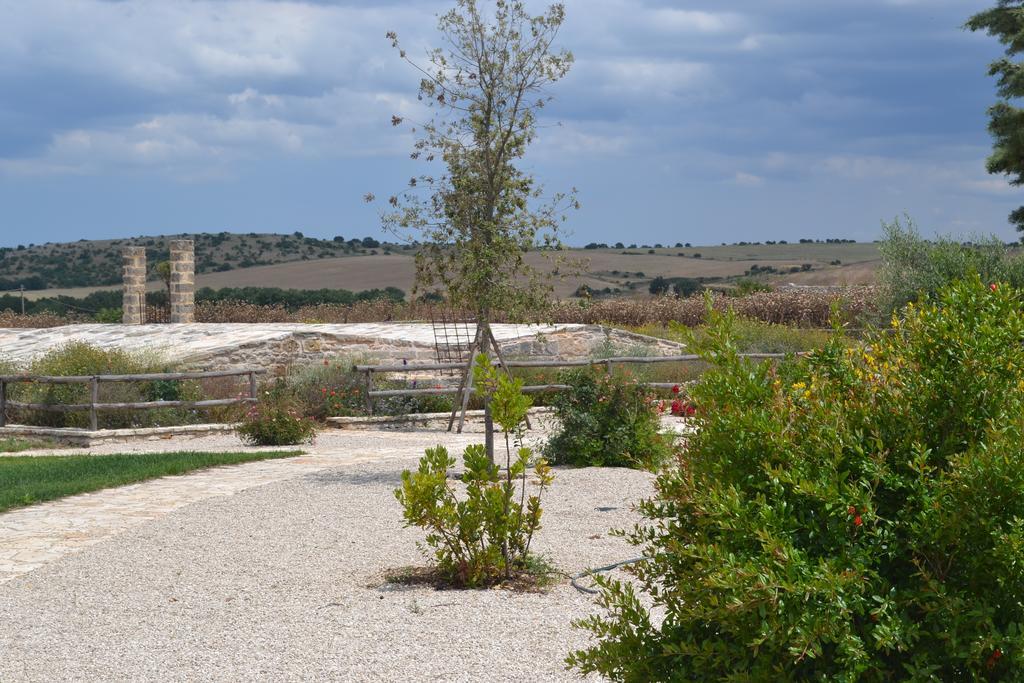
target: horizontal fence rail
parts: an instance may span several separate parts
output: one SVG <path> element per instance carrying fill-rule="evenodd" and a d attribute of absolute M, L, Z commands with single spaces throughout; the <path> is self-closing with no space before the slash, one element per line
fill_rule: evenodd
<path fill-rule="evenodd" d="M 167 408 L 201 408 L 225 406 L 257 402 L 257 377 L 266 373 L 265 369 L 241 369 L 233 370 L 202 372 L 153 373 L 127 375 L 57 376 L 25 375 L 0 375 L 0 427 L 6 426 L 7 408 L 61 413 L 89 411 L 90 429 L 95 432 L 98 428 L 98 412 L 108 410 L 145 410 Z M 193 401 L 182 401 L 176 400 L 121 403 L 104 403 L 99 401 L 99 386 L 104 383 L 199 380 L 226 377 L 248 377 L 249 393 L 247 397 Z M 60 385 L 81 384 L 90 385 L 90 399 L 88 403 L 67 404 L 27 403 L 8 400 L 8 385 L 19 384 L 47 384 Z"/>
<path fill-rule="evenodd" d="M 432 363 L 404 364 L 376 365 L 356 364 L 352 366 L 352 372 L 365 374 L 366 407 L 369 414 L 373 415 L 374 399 L 404 396 L 457 396 L 463 394 L 460 389 L 453 387 L 438 387 L 423 389 L 414 388 L 374 390 L 373 373 L 407 373 L 465 369 L 467 363 Z M 693 362 L 705 360 L 702 356 L 693 354 L 670 356 L 629 356 L 593 359 L 567 360 L 545 360 L 493 361 L 494 366 L 508 369 L 519 368 L 559 368 L 604 366 L 609 374 L 615 365 Z M 738 354 L 739 357 L 757 360 L 783 359 L 789 357 L 810 355 L 810 352 L 786 353 L 754 353 Z M 528 385 L 522 388 L 523 393 L 541 393 L 549 391 L 563 391 L 571 389 L 570 385 L 558 384 Z M 685 382 L 668 383 L 664 382 L 647 382 L 642 384 L 651 388 L 668 389 L 685 384 Z M 472 395 L 478 393 L 474 387 L 469 387 L 468 392 Z"/>

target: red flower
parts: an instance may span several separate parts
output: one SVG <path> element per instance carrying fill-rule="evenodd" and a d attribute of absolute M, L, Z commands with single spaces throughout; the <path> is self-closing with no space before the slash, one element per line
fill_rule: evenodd
<path fill-rule="evenodd" d="M 1001 649 L 996 648 L 989 657 L 987 661 L 987 667 L 990 669 L 994 667 L 1002 655 Z"/>
<path fill-rule="evenodd" d="M 324 386 L 321 390 L 322 394 L 326 394 L 327 392 L 327 390 Z"/>
<path fill-rule="evenodd" d="M 852 515 L 856 515 L 857 510 L 855 506 L 854 508 L 852 505 L 848 507 L 848 514 L 852 516 Z"/>
<path fill-rule="evenodd" d="M 859 516 L 855 516 L 853 521 L 854 525 L 858 527 L 862 526 L 863 522 L 861 517 L 858 515 Z"/>
<path fill-rule="evenodd" d="M 995 283 L 991 283 L 993 284 L 990 284 L 990 290 L 993 292 L 997 291 L 998 287 L 999 286 Z"/>
<path fill-rule="evenodd" d="M 679 394 L 680 390 L 680 388 L 678 385 L 674 385 L 671 390 L 673 394 Z"/>
<path fill-rule="evenodd" d="M 335 391 L 331 391 L 329 395 L 333 397 L 336 396 L 336 392 Z"/>

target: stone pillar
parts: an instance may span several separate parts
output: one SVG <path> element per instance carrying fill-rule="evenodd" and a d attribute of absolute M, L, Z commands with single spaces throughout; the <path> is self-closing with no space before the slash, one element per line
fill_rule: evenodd
<path fill-rule="evenodd" d="M 129 325 L 139 325 L 144 323 L 145 311 L 146 276 L 147 275 L 146 252 L 144 247 L 126 247 L 122 249 L 123 271 L 123 323 Z"/>
<path fill-rule="evenodd" d="M 194 323 L 194 299 L 195 281 L 194 242 L 190 240 L 171 240 L 170 248 L 170 323 Z"/>

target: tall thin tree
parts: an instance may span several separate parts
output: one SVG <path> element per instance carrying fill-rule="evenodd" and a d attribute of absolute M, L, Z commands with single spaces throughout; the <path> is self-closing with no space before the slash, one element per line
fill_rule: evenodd
<path fill-rule="evenodd" d="M 412 158 L 426 162 L 432 171 L 413 177 L 403 191 L 389 198 L 390 208 L 382 215 L 386 230 L 423 243 L 416 255 L 417 275 L 416 293 L 440 290 L 452 305 L 475 313 L 478 328 L 487 332 L 496 312 L 513 317 L 541 310 L 550 299 L 552 288 L 548 273 L 527 263 L 526 254 L 532 251 L 554 252 L 559 248 L 558 231 L 569 209 L 578 207 L 575 190 L 550 195 L 520 164 L 537 133 L 540 112 L 552 98 L 547 88 L 564 77 L 574 61 L 571 52 L 553 46 L 566 15 L 562 3 L 552 5 L 541 15 L 530 15 L 523 2 L 510 0 L 458 0 L 455 7 L 439 17 L 438 28 L 444 46 L 431 50 L 422 64 L 410 58 L 394 31 L 386 35 L 402 59 L 422 74 L 418 99 L 433 111 L 432 118 L 411 128 L 416 137 Z M 488 351 L 489 335 L 482 335 L 483 351 Z M 392 124 L 403 125 L 403 117 L 393 116 Z"/>

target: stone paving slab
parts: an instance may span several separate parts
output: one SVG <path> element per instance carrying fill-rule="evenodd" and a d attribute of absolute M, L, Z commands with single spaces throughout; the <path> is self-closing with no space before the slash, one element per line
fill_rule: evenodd
<path fill-rule="evenodd" d="M 135 484 L 78 495 L 14 510 L 0 514 L 0 584 L 83 548 L 103 541 L 127 529 L 157 518 L 196 502 L 219 496 L 231 496 L 244 490 L 322 470 L 393 458 L 415 459 L 421 455 L 425 444 L 442 443 L 456 450 L 479 440 L 480 434 L 435 434 L 382 432 L 366 434 L 352 441 L 351 447 L 281 459 L 218 467 L 178 476 L 165 477 Z"/>

